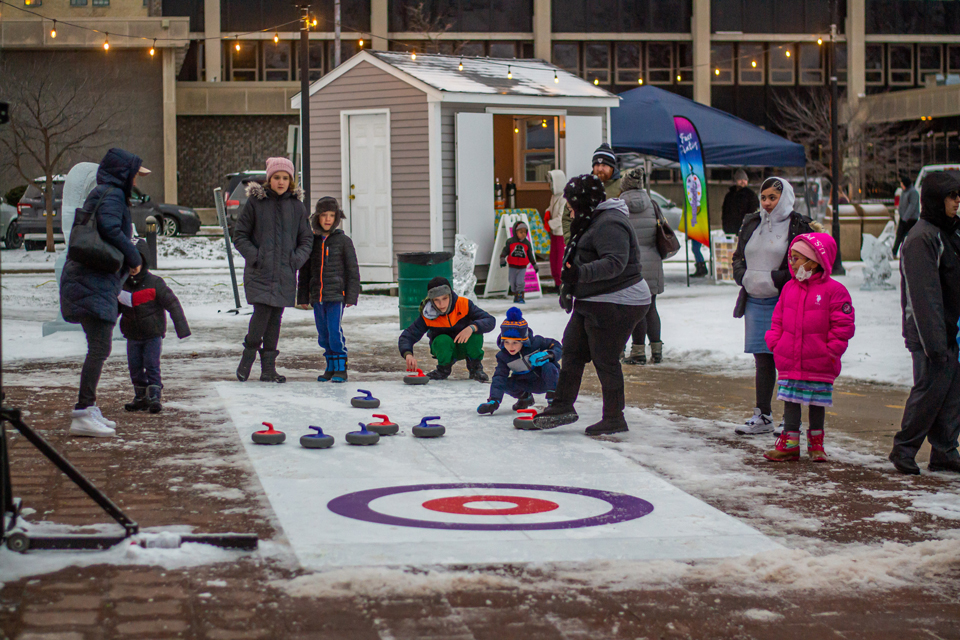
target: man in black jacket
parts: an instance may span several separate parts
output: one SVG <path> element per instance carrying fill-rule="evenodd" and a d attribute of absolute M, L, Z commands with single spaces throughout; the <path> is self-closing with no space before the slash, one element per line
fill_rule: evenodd
<path fill-rule="evenodd" d="M 960 432 L 960 367 L 957 338 L 960 314 L 960 224 L 957 213 L 960 202 L 960 177 L 946 172 L 934 172 L 925 177 L 922 184 L 920 221 L 911 229 L 902 247 L 901 257 L 903 330 L 906 345 L 913 359 L 914 385 L 906 404 L 901 429 L 896 435 L 889 458 L 900 473 L 916 475 L 920 473 L 915 457 L 925 438 L 929 439 L 932 449 L 928 467 L 929 471 L 948 471 L 960 473 L 960 454 L 957 449 Z"/>
<path fill-rule="evenodd" d="M 137 244 L 142 260 L 142 266 L 139 272 L 128 277 L 119 296 L 120 324 L 121 332 L 127 340 L 128 367 L 135 392 L 135 399 L 123 407 L 128 411 L 149 410 L 152 414 L 162 411 L 161 396 L 162 384 L 160 370 L 160 360 L 162 349 L 162 340 L 166 332 L 166 313 L 170 314 L 179 339 L 192 335 L 179 300 L 162 278 L 147 269 L 146 243 L 141 239 Z"/>
<path fill-rule="evenodd" d="M 730 188 L 724 199 L 722 206 L 722 223 L 724 234 L 735 235 L 739 232 L 745 216 L 758 211 L 760 207 L 758 197 L 748 186 L 748 177 L 744 169 L 738 169 L 734 176 L 735 185 Z"/>

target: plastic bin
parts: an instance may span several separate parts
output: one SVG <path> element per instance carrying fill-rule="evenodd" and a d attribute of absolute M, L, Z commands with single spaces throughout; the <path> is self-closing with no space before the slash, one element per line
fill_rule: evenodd
<path fill-rule="evenodd" d="M 412 252 L 397 254 L 398 268 L 399 300 L 399 317 L 401 329 L 405 329 L 416 320 L 419 314 L 420 305 L 426 295 L 427 285 L 432 278 L 439 276 L 447 278 L 452 283 L 452 260 L 454 255 L 450 252 Z"/>

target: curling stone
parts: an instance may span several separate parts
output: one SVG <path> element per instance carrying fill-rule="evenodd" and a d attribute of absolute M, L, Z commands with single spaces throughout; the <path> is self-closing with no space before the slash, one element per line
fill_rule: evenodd
<path fill-rule="evenodd" d="M 513 423 L 515 428 L 521 430 L 536 430 L 532 419 L 537 415 L 537 410 L 532 408 L 518 410 L 518 413 L 525 414 L 515 418 Z"/>
<path fill-rule="evenodd" d="M 413 427 L 412 432 L 415 437 L 422 438 L 433 438 L 443 436 L 445 433 L 445 426 L 438 424 L 428 424 L 428 421 L 433 420 L 439 420 L 441 416 L 431 416 L 429 417 L 424 417 L 419 425 Z"/>
<path fill-rule="evenodd" d="M 315 426 L 310 426 L 307 428 L 314 430 L 316 433 L 301 436 L 300 443 L 304 448 L 319 449 L 325 449 L 333 446 L 335 440 L 333 436 L 329 435 L 323 433 L 322 428 Z"/>
<path fill-rule="evenodd" d="M 429 383 L 430 378 L 425 375 L 421 369 L 417 369 L 415 374 L 406 375 L 403 379 L 404 383 L 410 385 L 424 385 Z"/>
<path fill-rule="evenodd" d="M 351 406 L 358 408 L 367 408 L 374 409 L 380 407 L 380 400 L 373 397 L 370 391 L 359 389 L 357 391 L 366 395 L 364 396 L 358 396 L 351 399 Z"/>
<path fill-rule="evenodd" d="M 269 429 L 254 432 L 252 435 L 252 441 L 257 444 L 276 445 L 285 442 L 285 433 L 274 429 L 273 425 L 271 423 L 263 422 L 262 424 Z"/>
<path fill-rule="evenodd" d="M 345 437 L 347 443 L 354 445 L 372 445 L 377 443 L 381 437 L 376 433 L 367 429 L 363 423 L 359 423 L 361 430 L 347 433 Z"/>
<path fill-rule="evenodd" d="M 374 414 L 373 418 L 380 418 L 382 422 L 370 423 L 366 425 L 367 429 L 382 436 L 394 435 L 399 432 L 399 426 L 396 424 L 389 421 L 388 415 L 378 414 Z"/>

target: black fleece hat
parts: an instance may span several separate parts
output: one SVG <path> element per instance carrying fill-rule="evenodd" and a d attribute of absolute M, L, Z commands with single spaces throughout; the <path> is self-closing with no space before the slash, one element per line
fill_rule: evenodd
<path fill-rule="evenodd" d="M 936 171 L 925 176 L 921 185 L 921 218 L 943 229 L 947 230 L 956 228 L 958 224 L 958 217 L 951 218 L 946 215 L 944 200 L 949 193 L 960 190 L 960 179 L 955 174 L 945 171 Z"/>
<path fill-rule="evenodd" d="M 318 199 L 315 209 L 315 216 L 319 216 L 322 212 L 332 211 L 336 214 L 331 230 L 337 229 L 345 216 L 336 198 L 329 196 L 325 196 Z M 319 221 L 316 226 L 319 227 Z"/>
<path fill-rule="evenodd" d="M 596 176 L 592 174 L 584 174 L 571 179 L 564 188 L 564 196 L 573 211 L 578 214 L 590 212 L 606 199 L 606 195 L 602 181 Z"/>

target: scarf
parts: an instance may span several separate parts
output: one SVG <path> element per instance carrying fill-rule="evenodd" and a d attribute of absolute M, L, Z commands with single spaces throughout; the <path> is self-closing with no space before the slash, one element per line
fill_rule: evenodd
<path fill-rule="evenodd" d="M 571 227 L 571 237 L 565 248 L 562 265 L 561 280 L 568 280 L 565 276 L 570 272 L 575 259 L 579 243 L 594 218 L 597 206 L 606 199 L 605 191 L 601 180 L 592 174 L 587 174 L 572 178 L 564 188 L 564 195 L 568 203 L 575 214 Z M 561 285 L 560 300 L 560 305 L 568 314 L 573 310 L 573 285 L 565 282 Z"/>

